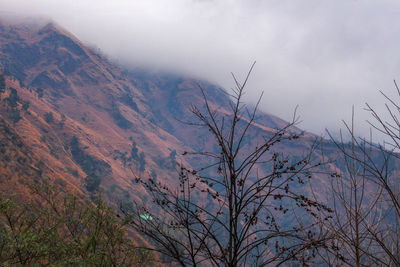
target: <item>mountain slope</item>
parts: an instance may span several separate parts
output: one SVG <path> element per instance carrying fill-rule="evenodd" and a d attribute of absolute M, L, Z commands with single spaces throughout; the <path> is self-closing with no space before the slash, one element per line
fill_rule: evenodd
<path fill-rule="evenodd" d="M 94 194 L 101 187 L 105 189 L 106 197 L 113 200 L 130 202 L 143 197 L 145 193 L 131 181 L 136 176 L 147 177 L 152 176 L 171 184 L 178 184 L 174 167 L 176 159 L 189 166 L 198 167 L 208 163 L 198 158 L 189 158 L 179 156 L 185 151 L 202 151 L 215 149 L 215 144 L 209 134 L 207 129 L 185 125 L 181 121 L 193 122 L 193 117 L 187 109 L 192 104 L 204 109 L 204 101 L 199 86 L 203 88 L 211 107 L 215 108 L 219 114 L 230 114 L 230 98 L 221 88 L 206 82 L 172 75 L 125 69 L 112 63 L 103 56 L 91 50 L 69 33 L 54 24 L 40 25 L 10 25 L 0 22 L 0 63 L 6 73 L 6 89 L 1 93 L 0 114 L 10 129 L 17 135 L 39 160 L 46 163 L 46 168 L 65 183 L 84 193 Z M 276 130 L 285 126 L 286 122 L 274 116 L 260 113 L 249 131 L 246 149 L 251 149 L 265 136 L 272 135 Z M 276 149 L 294 155 L 300 155 L 312 146 L 316 136 L 306 133 L 303 138 L 295 143 L 285 143 L 278 145 Z M 334 151 L 334 147 L 327 145 L 327 153 Z M 291 131 L 302 133 L 299 129 L 291 126 Z M 321 154 L 315 153 L 314 157 L 322 158 Z M 11 96 L 15 101 L 4 101 Z M 320 178 L 319 183 L 328 183 Z"/>

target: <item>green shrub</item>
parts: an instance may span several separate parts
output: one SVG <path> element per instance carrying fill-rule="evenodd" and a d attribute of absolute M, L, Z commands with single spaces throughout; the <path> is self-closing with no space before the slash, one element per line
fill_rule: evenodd
<path fill-rule="evenodd" d="M 1 93 L 5 92 L 6 86 L 5 76 L 2 74 L 0 74 L 0 93 Z"/>
<path fill-rule="evenodd" d="M 69 167 L 67 167 L 67 171 L 75 177 L 79 177 L 79 174 L 77 170 Z"/>
<path fill-rule="evenodd" d="M 7 102 L 8 102 L 11 108 L 16 108 L 18 105 L 18 103 L 20 100 L 16 89 L 12 88 L 10 88 L 10 93 L 8 97 L 3 100 Z"/>
<path fill-rule="evenodd" d="M 137 149 L 136 144 L 133 140 L 132 142 L 132 146 L 131 153 L 132 160 L 133 159 L 137 161 L 139 159 L 138 152 L 138 147 Z"/>
<path fill-rule="evenodd" d="M 157 174 L 155 170 L 152 170 L 151 172 L 151 176 L 155 183 L 156 181 L 157 183 Z"/>
<path fill-rule="evenodd" d="M 145 159 L 145 155 L 143 151 L 142 151 L 139 156 L 139 171 L 143 172 L 145 169 L 146 162 Z"/>
<path fill-rule="evenodd" d="M 41 201 L 33 200 L 26 204 L 19 204 L 12 199 L 0 197 L 0 266 L 140 266 L 154 266 L 153 256 L 151 252 L 133 246 L 133 242 L 127 238 L 126 229 L 127 220 L 120 219 L 99 197 L 96 205 L 86 204 L 70 194 L 62 194 L 49 187 L 38 186 L 33 189 L 35 195 Z M 125 208 L 131 208 L 130 204 L 126 203 Z"/>
<path fill-rule="evenodd" d="M 21 120 L 21 118 L 20 113 L 18 109 L 12 109 L 10 113 L 9 114 L 9 118 L 10 118 L 12 122 L 16 123 Z"/>
<path fill-rule="evenodd" d="M 62 128 L 63 128 L 65 124 L 66 118 L 66 117 L 63 113 L 61 116 L 61 119 L 59 123 L 61 129 Z"/>
<path fill-rule="evenodd" d="M 50 124 L 51 123 L 55 122 L 54 121 L 54 117 L 52 112 L 48 112 L 44 114 L 45 121 Z"/>
<path fill-rule="evenodd" d="M 27 111 L 30 105 L 30 102 L 28 101 L 24 102 L 22 105 L 22 109 L 26 111 Z"/>
<path fill-rule="evenodd" d="M 100 187 L 101 180 L 98 176 L 94 174 L 89 174 L 85 179 L 86 189 L 90 192 L 97 192 L 99 189 L 99 185 Z"/>
<path fill-rule="evenodd" d="M 43 90 L 42 88 L 37 88 L 36 91 L 38 95 L 38 98 L 42 98 L 43 96 L 44 91 Z"/>

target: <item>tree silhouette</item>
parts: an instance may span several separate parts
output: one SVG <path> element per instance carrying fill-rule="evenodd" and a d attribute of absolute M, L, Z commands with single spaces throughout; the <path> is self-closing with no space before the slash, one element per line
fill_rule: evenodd
<path fill-rule="evenodd" d="M 350 145 L 340 142 L 334 141 L 341 153 L 341 157 L 346 163 L 346 171 L 341 174 L 332 186 L 332 197 L 335 202 L 335 212 L 334 221 L 327 222 L 326 226 L 332 233 L 334 244 L 338 248 L 334 251 L 329 250 L 324 258 L 330 267 L 344 263 L 350 266 L 400 266 L 400 194 L 398 177 L 400 140 L 400 125 L 399 118 L 400 104 L 394 99 L 390 98 L 381 91 L 386 101 L 385 105 L 387 114 L 379 114 L 371 105 L 367 104 L 367 109 L 373 117 L 369 124 L 383 136 L 384 142 L 380 144 L 364 138 L 357 138 L 353 124 L 349 125 L 345 124 L 346 128 L 352 139 Z M 400 91 L 395 81 L 395 87 L 400 98 Z"/>
<path fill-rule="evenodd" d="M 312 170 L 321 163 L 312 161 L 313 147 L 301 157 L 294 159 L 276 151 L 273 147 L 282 142 L 295 142 L 300 137 L 291 131 L 291 127 L 295 124 L 295 120 L 284 127 L 262 137 L 263 142 L 253 147 L 246 146 L 245 141 L 253 130 L 258 104 L 250 113 L 242 102 L 244 91 L 251 69 L 241 85 L 233 75 L 236 85 L 232 95 L 233 101 L 230 114 L 220 113 L 209 104 L 205 91 L 199 86 L 203 97 L 205 110 L 193 105 L 189 108 L 197 120 L 189 124 L 205 127 L 210 131 L 210 138 L 214 139 L 217 149 L 198 153 L 184 152 L 189 155 L 203 156 L 211 162 L 208 166 L 196 170 L 180 165 L 179 177 L 179 188 L 174 188 L 170 185 L 156 182 L 152 178 L 146 179 L 136 176 L 136 182 L 140 183 L 152 197 L 156 207 L 146 207 L 136 202 L 136 209 L 131 218 L 131 226 L 150 240 L 154 247 L 148 247 L 162 253 L 166 259 L 182 266 L 198 266 L 202 264 L 214 266 L 278 265 L 288 261 L 305 265 L 315 257 L 315 249 L 324 244 L 326 238 L 316 223 L 325 218 L 320 218 L 316 211 L 322 209 L 329 212 L 329 208 L 309 198 L 296 190 L 297 186 L 312 178 Z"/>

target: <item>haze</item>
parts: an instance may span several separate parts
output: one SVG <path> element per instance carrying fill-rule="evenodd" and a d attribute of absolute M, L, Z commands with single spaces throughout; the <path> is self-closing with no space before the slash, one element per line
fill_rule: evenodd
<path fill-rule="evenodd" d="M 368 127 L 364 122 L 369 116 L 363 108 L 366 101 L 384 112 L 384 100 L 377 90 L 382 89 L 390 95 L 394 94 L 393 79 L 400 79 L 400 51 L 398 47 L 400 39 L 400 1 L 307 0 L 301 1 L 271 0 L 262 1 L 246 0 L 191 1 L 187 0 L 121 0 L 115 1 L 93 0 L 65 1 L 43 0 L 0 0 L 0 10 L 8 16 L 38 16 L 50 18 L 85 42 L 100 49 L 107 55 L 123 64 L 174 72 L 209 80 L 229 89 L 233 84 L 230 72 L 234 72 L 240 78 L 244 76 L 253 61 L 257 61 L 247 92 L 247 101 L 254 103 L 263 90 L 265 94 L 260 109 L 288 120 L 292 118 L 294 109 L 298 104 L 302 122 L 299 127 L 321 135 L 327 128 L 336 133 L 342 125 L 341 120 L 351 119 L 351 109 L 354 104 L 360 135 L 367 135 Z"/>

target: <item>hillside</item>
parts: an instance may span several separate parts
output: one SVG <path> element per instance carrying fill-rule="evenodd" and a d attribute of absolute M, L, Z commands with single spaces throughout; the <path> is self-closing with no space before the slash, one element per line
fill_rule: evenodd
<path fill-rule="evenodd" d="M 238 80 L 232 79 L 232 89 L 228 90 L 206 81 L 182 75 L 140 68 L 140 63 L 123 66 L 82 42 L 58 25 L 37 20 L 10 23 L 0 19 L 0 265 L 125 266 L 399 266 L 400 233 L 399 229 L 400 211 L 398 176 L 400 166 L 399 107 L 398 100 L 385 94 L 387 114 L 382 114 L 368 105 L 372 126 L 393 142 L 377 144 L 352 135 L 351 142 L 328 140 L 302 130 L 298 124 L 287 122 L 273 115 L 259 111 L 253 116 L 254 107 L 241 101 L 247 92 Z M 284 109 L 287 98 L 272 99 L 275 93 L 264 87 L 268 101 L 276 101 Z M 310 97 L 326 97 L 330 87 L 326 86 Z M 276 74 L 286 73 L 288 65 L 281 59 Z M 304 75 L 310 86 L 315 88 L 320 83 Z M 348 128 L 350 134 L 356 132 L 352 123 Z M 303 57 L 308 51 L 298 49 Z M 324 64 L 338 66 L 328 60 Z M 129 53 L 140 53 L 132 48 Z M 333 83 L 342 81 L 333 77 Z"/>
<path fill-rule="evenodd" d="M 202 151 L 215 149 L 215 143 L 209 138 L 208 129 L 186 125 L 182 121 L 193 122 L 194 118 L 187 108 L 192 104 L 204 109 L 204 103 L 199 86 L 203 88 L 210 104 L 220 114 L 230 114 L 230 99 L 223 89 L 207 82 L 173 75 L 126 69 L 111 62 L 106 58 L 84 45 L 71 34 L 54 24 L 40 25 L 9 25 L 3 22 L 0 26 L 0 62 L 5 74 L 5 88 L 1 94 L 0 115 L 3 123 L 33 156 L 41 165 L 40 169 L 48 173 L 47 177 L 58 180 L 60 184 L 93 196 L 100 188 L 104 189 L 106 197 L 112 201 L 130 203 L 143 197 L 145 193 L 131 181 L 136 177 L 154 177 L 166 183 L 177 184 L 175 165 L 176 160 L 194 168 L 207 164 L 204 159 L 185 157 L 181 155 L 184 151 Z M 246 149 L 251 149 L 264 137 L 272 134 L 287 123 L 277 117 L 260 112 L 250 130 Z M 290 130 L 304 136 L 297 143 L 280 143 L 276 149 L 292 155 L 301 155 L 311 147 L 317 137 L 292 126 Z M 13 167 L 29 173 L 27 165 L 16 167 L 2 166 L 3 174 L 10 173 Z M 333 144 L 326 143 L 326 154 L 335 153 Z M 322 160 L 322 154 L 317 151 L 313 156 Z M 319 179 L 318 183 L 326 184 L 325 179 Z M 13 154 L 11 162 L 18 162 Z M 2 191 L 10 187 L 2 184 Z M 2 181 L 11 179 L 3 175 Z M 9 138 L 4 134 L 3 139 Z M 331 170 L 337 169 L 332 165 Z"/>

